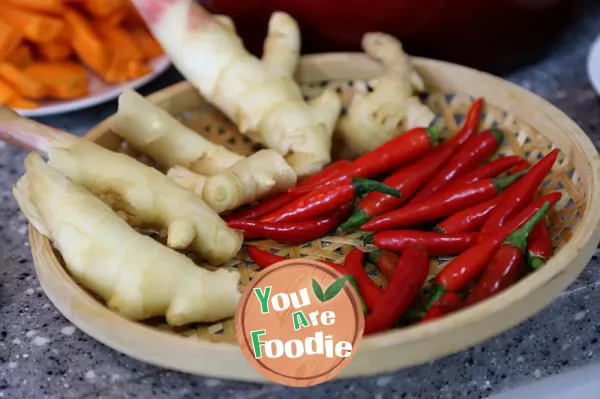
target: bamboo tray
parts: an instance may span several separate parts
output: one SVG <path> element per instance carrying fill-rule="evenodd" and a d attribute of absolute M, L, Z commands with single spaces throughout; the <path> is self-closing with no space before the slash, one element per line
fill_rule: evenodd
<path fill-rule="evenodd" d="M 550 216 L 556 253 L 544 268 L 528 276 L 506 291 L 484 302 L 428 324 L 393 330 L 363 339 L 360 350 L 338 379 L 391 371 L 418 364 L 455 352 L 483 341 L 520 323 L 547 305 L 579 275 L 592 256 L 600 240 L 600 158 L 591 141 L 567 116 L 534 94 L 493 76 L 452 64 L 415 57 L 415 65 L 427 84 L 428 93 L 425 100 L 438 117 L 435 123 L 452 133 L 457 131 L 474 97 L 484 96 L 487 101 L 481 128 L 496 126 L 506 131 L 506 139 L 499 153 L 514 153 L 534 162 L 556 146 L 562 151 L 544 185 L 544 191 L 561 190 L 564 196 Z M 265 381 L 246 361 L 235 341 L 233 319 L 214 324 L 171 329 L 161 319 L 140 323 L 129 321 L 110 311 L 99 301 L 75 283 L 63 266 L 60 257 L 42 235 L 30 227 L 29 236 L 38 278 L 51 301 L 70 321 L 92 337 L 114 349 L 146 362 L 185 372 L 238 380 Z M 313 97 L 325 87 L 335 86 L 347 102 L 356 90 L 367 90 L 367 81 L 381 73 L 381 66 L 359 53 L 333 53 L 307 56 L 301 60 L 297 76 L 307 98 Z M 235 128 L 223 115 L 207 105 L 188 83 L 182 82 L 154 94 L 149 98 L 208 138 L 243 154 L 249 154 L 257 148 L 251 141 L 237 132 Z M 351 248 L 356 239 L 353 235 L 345 237 L 327 237 L 303 246 L 284 246 L 268 241 L 254 243 L 291 257 L 305 256 L 339 261 Z M 111 118 L 89 131 L 87 138 L 113 150 L 131 152 L 110 130 Z M 242 252 L 227 266 L 240 268 L 243 284 L 250 280 L 257 269 Z M 447 260 L 434 259 L 431 270 L 433 276 Z"/>

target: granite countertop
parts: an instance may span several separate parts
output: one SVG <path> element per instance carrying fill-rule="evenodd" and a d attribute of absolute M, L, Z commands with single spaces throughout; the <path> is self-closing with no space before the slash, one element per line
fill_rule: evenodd
<path fill-rule="evenodd" d="M 319 397 L 430 398 L 485 397 L 512 387 L 577 367 L 600 362 L 600 280 L 598 276 L 600 264 L 596 255 L 580 277 L 552 304 L 530 320 L 487 342 L 431 363 L 386 375 L 329 383 L 302 390 L 276 386 L 233 382 L 187 375 L 155 367 L 132 359 L 100 344 L 71 325 L 53 306 L 45 296 L 36 278 L 27 241 L 26 223 L 10 193 L 10 188 L 22 171 L 23 152 L 0 142 L 0 327 L 0 398 L 32 397 L 65 398 L 101 397 L 106 398 L 135 397 L 271 398 L 283 396 L 288 398 Z M 596 145 L 600 145 L 600 102 L 588 82 L 585 69 L 587 53 L 593 40 L 600 31 L 600 4 L 593 5 L 591 1 L 583 20 L 569 31 L 545 59 L 506 77 L 511 80 L 541 95 L 564 111 L 588 133 Z M 112 102 L 83 111 L 40 119 L 45 123 L 81 134 L 114 111 L 116 103 Z M 170 70 L 141 91 L 148 94 L 181 79 L 174 70 Z"/>

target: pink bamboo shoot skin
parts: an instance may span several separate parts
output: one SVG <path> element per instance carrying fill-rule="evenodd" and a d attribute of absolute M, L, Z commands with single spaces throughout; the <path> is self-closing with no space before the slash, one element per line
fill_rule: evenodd
<path fill-rule="evenodd" d="M 256 134 L 262 144 L 285 156 L 287 161 L 300 177 L 318 172 L 330 161 L 332 131 L 341 109 L 341 99 L 333 92 L 327 91 L 322 94 L 325 99 L 309 105 L 304 101 L 299 87 L 291 75 L 290 66 L 297 64 L 297 59 L 289 60 L 296 55 L 294 34 L 298 36 L 296 23 L 288 14 L 275 12 L 270 23 L 264 62 L 251 55 L 244 47 L 231 24 L 213 16 L 192 0 L 133 0 L 134 4 L 173 63 L 192 85 L 198 89 L 205 99 L 218 108 L 235 123 L 243 134 Z M 286 40 L 277 41 L 269 40 L 281 35 L 282 31 L 287 33 Z M 282 48 L 287 50 L 287 56 L 282 54 Z"/>
<path fill-rule="evenodd" d="M 77 281 L 104 299 L 108 307 L 130 319 L 140 320 L 163 315 L 170 325 L 177 326 L 198 322 L 213 322 L 233 316 L 240 298 L 238 288 L 240 272 L 223 268 L 215 271 L 209 271 L 196 265 L 191 259 L 134 230 L 107 205 L 89 191 L 68 179 L 45 163 L 38 154 L 30 154 L 25 161 L 26 173 L 19 180 L 12 191 L 22 211 L 37 230 L 52 241 L 61 254 L 69 271 Z"/>
<path fill-rule="evenodd" d="M 211 264 L 216 265 L 224 263 L 233 258 L 242 246 L 242 235 L 232 229 L 198 196 L 174 182 L 154 168 L 149 167 L 126 155 L 113 152 L 91 142 L 20 116 L 10 109 L 0 107 L 0 139 L 37 152 L 48 158 L 50 166 L 99 196 L 116 210 L 124 212 L 132 224 L 138 227 L 156 228 L 167 232 L 167 246 L 177 249 L 189 249 L 198 253 Z"/>

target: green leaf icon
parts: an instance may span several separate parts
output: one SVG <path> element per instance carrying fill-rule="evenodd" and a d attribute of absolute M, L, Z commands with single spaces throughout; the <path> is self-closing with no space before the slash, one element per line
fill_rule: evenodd
<path fill-rule="evenodd" d="M 314 279 L 312 279 L 312 287 L 313 291 L 317 297 L 321 302 L 325 302 L 324 298 L 324 294 L 322 289 L 318 282 Z"/>
<path fill-rule="evenodd" d="M 332 299 L 339 294 L 339 293 L 343 288 L 346 282 L 351 281 L 353 277 L 349 275 L 345 275 L 337 280 L 328 287 L 324 294 L 324 300 L 321 302 L 325 302 L 328 301 Z"/>

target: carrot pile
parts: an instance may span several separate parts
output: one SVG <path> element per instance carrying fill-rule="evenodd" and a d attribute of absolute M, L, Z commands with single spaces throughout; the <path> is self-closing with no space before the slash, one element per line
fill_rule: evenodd
<path fill-rule="evenodd" d="M 139 78 L 151 72 L 149 61 L 163 54 L 163 50 L 149 31 L 129 0 L 2 0 L 0 16 L 0 105 L 7 105 L 14 108 L 37 108 L 42 100 L 71 100 L 87 95 L 89 90 L 88 70 L 92 72 L 108 84 L 118 84 Z"/>
<path fill-rule="evenodd" d="M 520 156 L 502 156 L 492 159 L 505 138 L 500 129 L 478 130 L 483 99 L 478 99 L 472 106 L 460 131 L 444 142 L 439 139 L 439 131 L 433 127 L 412 129 L 352 161 L 339 161 L 301 182 L 294 188 L 234 213 L 227 218 L 229 226 L 243 232 L 245 240 L 268 239 L 287 244 L 301 244 L 329 235 L 364 231 L 365 248 L 377 247 L 373 253 L 356 247 L 348 254 L 343 265 L 325 261 L 343 275 L 349 275 L 364 302 L 365 318 L 365 334 L 380 332 L 395 326 L 428 322 L 495 295 L 513 284 L 526 274 L 540 268 L 554 253 L 546 217 L 548 212 L 561 198 L 560 191 L 541 195 L 539 189 L 557 159 L 558 150 L 554 149 L 532 165 Z M 247 254 L 262 269 L 284 258 L 250 245 Z M 455 256 L 437 275 L 428 281 L 430 256 Z M 368 261 L 378 267 L 386 282 L 383 288 L 376 285 L 364 268 Z"/>

